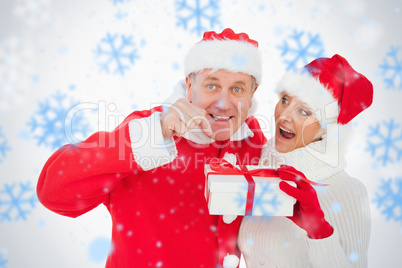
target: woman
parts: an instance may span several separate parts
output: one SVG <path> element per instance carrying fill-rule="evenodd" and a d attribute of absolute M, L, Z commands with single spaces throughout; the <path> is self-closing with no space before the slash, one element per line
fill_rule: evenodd
<path fill-rule="evenodd" d="M 278 84 L 279 101 L 275 109 L 275 136 L 264 150 L 261 157 L 260 164 L 279 167 L 278 172 L 282 179 L 296 182 L 297 188 L 289 185 L 284 180 L 280 184 L 280 189 L 297 200 L 294 206 L 294 213 L 292 217 L 244 217 L 239 232 L 238 243 L 248 268 L 263 267 L 367 267 L 367 258 L 370 228 L 369 202 L 365 186 L 358 180 L 349 176 L 344 170 L 346 164 L 344 159 L 345 139 L 350 139 L 350 121 L 358 114 L 372 104 L 373 86 L 363 75 L 356 72 L 345 59 L 335 54 L 332 58 L 320 58 L 307 65 L 299 72 L 285 74 Z M 283 169 L 288 169 L 312 181 L 319 182 L 328 186 L 314 187 L 295 176 L 286 175 Z"/>

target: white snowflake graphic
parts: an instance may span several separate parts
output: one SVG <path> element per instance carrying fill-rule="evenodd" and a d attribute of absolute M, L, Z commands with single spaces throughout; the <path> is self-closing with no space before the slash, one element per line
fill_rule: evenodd
<path fill-rule="evenodd" d="M 375 199 L 372 201 L 377 204 L 377 208 L 381 209 L 381 213 L 385 215 L 387 220 L 391 219 L 402 223 L 402 178 L 397 178 L 393 179 L 389 178 L 388 180 L 382 180 L 375 195 Z"/>
<path fill-rule="evenodd" d="M 387 58 L 385 58 L 383 64 L 379 66 L 382 71 L 382 75 L 384 76 L 383 80 L 386 85 L 386 89 L 395 89 L 402 90 L 402 57 L 398 57 L 398 54 L 400 47 L 393 47 L 391 46 L 390 50 L 387 54 L 387 56 L 390 60 L 389 62 Z"/>
<path fill-rule="evenodd" d="M 31 46 L 22 42 L 20 39 L 13 37 L 0 43 L 0 109 L 4 110 L 8 110 L 9 108 L 17 106 L 23 103 L 25 99 L 25 92 L 32 82 L 33 63 L 33 55 L 30 48 Z"/>
<path fill-rule="evenodd" d="M 402 130 L 399 124 L 395 124 L 394 119 L 390 119 L 389 121 L 383 121 L 381 126 L 379 123 L 373 127 L 369 126 L 368 142 L 368 146 L 366 150 L 371 152 L 371 155 L 374 156 L 378 155 L 377 159 L 384 167 L 389 163 L 393 163 L 400 160 L 402 155 Z"/>
<path fill-rule="evenodd" d="M 219 19 L 220 11 L 219 4 L 219 0 L 177 0 L 176 3 L 177 21 L 178 19 L 177 26 L 182 26 L 186 30 L 190 30 L 190 32 L 195 32 L 199 35 L 206 31 L 211 29 L 216 26 L 220 25 Z"/>
<path fill-rule="evenodd" d="M 283 45 L 277 47 L 281 50 L 281 56 L 285 60 L 283 60 L 286 65 L 286 70 L 296 70 L 301 67 L 307 64 L 311 61 L 319 57 L 322 57 L 324 53 L 323 43 L 322 42 L 319 34 L 314 35 L 310 33 L 305 34 L 304 30 L 299 32 L 297 30 L 293 30 L 293 33 L 288 36 L 288 40 L 284 40 Z"/>
<path fill-rule="evenodd" d="M 30 182 L 25 183 L 19 183 L 18 185 L 14 183 L 10 185 L 8 184 L 4 184 L 4 188 L 0 191 L 0 222 L 7 221 L 12 222 L 10 221 L 26 220 L 27 216 L 35 206 L 38 201 L 34 187 L 32 187 Z"/>
<path fill-rule="evenodd" d="M 72 99 L 67 106 L 66 101 L 66 95 L 62 95 L 59 91 L 56 94 L 39 103 L 39 109 L 31 119 L 31 121 L 27 124 L 31 127 L 31 131 L 37 140 L 37 146 L 44 145 L 53 149 L 56 149 L 69 142 L 69 138 L 72 138 L 67 134 L 72 133 L 74 136 L 74 140 L 81 140 L 86 137 L 90 130 L 89 123 L 84 119 L 82 111 L 75 113 L 72 118 L 68 117 L 71 106 L 72 107 L 76 104 Z"/>
<path fill-rule="evenodd" d="M 8 146 L 8 142 L 5 136 L 2 132 L 2 128 L 0 126 L 0 163 L 2 162 L 2 158 L 3 160 L 6 156 L 8 150 L 9 151 L 12 149 Z"/>
<path fill-rule="evenodd" d="M 114 69 L 114 73 L 119 73 L 124 76 L 125 71 L 129 69 L 130 65 L 134 64 L 134 61 L 139 58 L 137 50 L 135 45 L 132 40 L 132 36 L 118 35 L 116 34 L 112 35 L 109 33 L 107 33 L 105 38 L 102 39 L 100 45 L 99 43 L 95 52 L 97 60 L 102 71 L 110 72 L 110 69 Z"/>

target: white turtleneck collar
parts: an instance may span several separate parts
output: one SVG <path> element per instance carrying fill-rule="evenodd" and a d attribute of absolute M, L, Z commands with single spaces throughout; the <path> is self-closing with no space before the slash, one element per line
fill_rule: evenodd
<path fill-rule="evenodd" d="M 299 148 L 287 153 L 279 153 L 274 146 L 274 140 L 273 138 L 268 141 L 261 154 L 260 165 L 268 166 L 276 168 L 283 164 L 289 165 L 304 173 L 306 177 L 310 180 L 318 182 L 321 181 L 325 181 L 325 179 L 342 170 L 346 167 L 346 162 L 344 156 L 344 152 L 340 150 L 338 145 L 328 143 L 326 138 L 322 139 L 322 140 L 311 143 L 305 147 Z"/>

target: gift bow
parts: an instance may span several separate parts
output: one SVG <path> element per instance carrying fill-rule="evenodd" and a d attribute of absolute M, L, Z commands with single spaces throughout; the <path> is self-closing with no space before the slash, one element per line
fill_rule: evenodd
<path fill-rule="evenodd" d="M 255 182 L 252 176 L 261 177 L 280 177 L 276 169 L 260 169 L 248 170 L 245 165 L 240 164 L 238 160 L 240 169 L 239 169 L 224 159 L 215 158 L 210 161 L 210 167 L 212 172 L 207 173 L 207 179 L 210 174 L 217 175 L 244 175 L 248 183 L 247 199 L 246 204 L 245 215 L 252 215 L 254 195 L 255 193 Z M 297 178 L 299 178 L 303 181 L 316 186 L 325 186 L 327 185 L 308 180 L 305 176 L 296 173 L 288 170 L 284 170 L 282 171 L 293 175 Z"/>

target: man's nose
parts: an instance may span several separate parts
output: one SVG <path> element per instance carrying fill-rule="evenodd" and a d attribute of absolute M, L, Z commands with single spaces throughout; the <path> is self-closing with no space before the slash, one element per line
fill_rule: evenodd
<path fill-rule="evenodd" d="M 226 90 L 222 90 L 219 94 L 217 99 L 216 102 L 216 107 L 220 109 L 225 110 L 230 108 L 230 97 Z"/>

